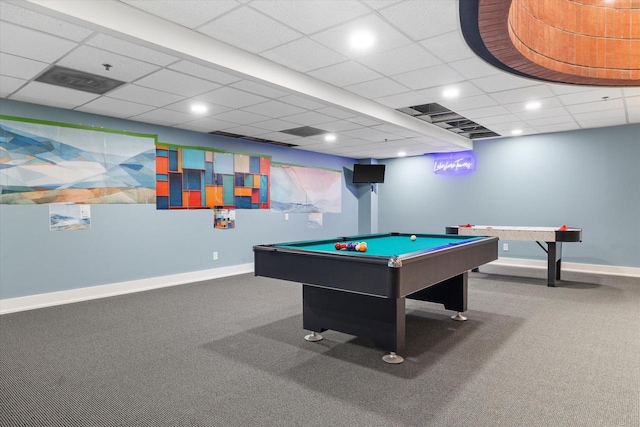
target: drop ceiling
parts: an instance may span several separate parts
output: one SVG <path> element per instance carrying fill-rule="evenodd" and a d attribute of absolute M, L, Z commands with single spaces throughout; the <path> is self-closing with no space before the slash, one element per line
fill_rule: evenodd
<path fill-rule="evenodd" d="M 640 87 L 593 87 L 546 83 L 505 73 L 478 58 L 462 39 L 457 0 L 214 0 L 106 0 L 98 1 L 38 0 L 25 1 L 0 0 L 0 97 L 9 99 L 201 132 L 240 135 L 255 141 L 274 141 L 297 149 L 361 159 L 396 157 L 401 150 L 409 155 L 472 149 L 475 140 L 399 110 L 435 103 L 490 131 L 487 135 L 510 136 L 516 128 L 526 135 L 640 123 Z M 38 77 L 54 65 L 125 83 L 101 95 L 37 81 Z M 367 50 L 353 50 L 348 41 L 351 32 L 365 29 L 372 34 L 376 42 Z M 320 131 L 305 137 L 281 131 L 309 127 Z M 206 113 L 194 114 L 189 108 L 196 102 L 208 107 Z M 455 87 L 460 91 L 457 98 L 446 98 L 442 91 Z M 542 105 L 538 110 L 526 110 L 525 103 L 536 100 Z M 322 131 L 336 135 L 336 141 L 326 142 Z"/>

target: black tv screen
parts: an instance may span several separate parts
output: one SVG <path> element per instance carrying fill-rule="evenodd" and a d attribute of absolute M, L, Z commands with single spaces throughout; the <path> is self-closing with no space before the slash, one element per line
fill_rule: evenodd
<path fill-rule="evenodd" d="M 385 171 L 385 164 L 354 164 L 353 177 L 353 183 L 384 183 Z"/>

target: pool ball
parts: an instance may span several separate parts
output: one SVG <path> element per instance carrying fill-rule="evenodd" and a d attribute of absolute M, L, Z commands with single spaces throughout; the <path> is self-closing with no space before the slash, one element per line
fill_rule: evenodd
<path fill-rule="evenodd" d="M 358 251 L 362 252 L 366 252 L 367 248 L 367 245 L 365 244 L 360 244 L 358 247 Z"/>
<path fill-rule="evenodd" d="M 338 241 L 335 245 L 335 249 L 338 250 L 342 249 L 341 248 L 341 243 L 339 242 Z"/>
<path fill-rule="evenodd" d="M 410 239 L 413 241 L 414 241 L 418 238 L 414 235 L 411 235 Z"/>

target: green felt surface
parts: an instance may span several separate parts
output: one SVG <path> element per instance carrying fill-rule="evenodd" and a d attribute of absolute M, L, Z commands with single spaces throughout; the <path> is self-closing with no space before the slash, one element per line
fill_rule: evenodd
<path fill-rule="evenodd" d="M 351 238 L 345 242 L 367 242 L 367 252 L 353 252 L 342 250 L 339 251 L 335 249 L 335 244 L 340 239 L 332 240 L 297 242 L 288 244 L 280 244 L 274 246 L 294 249 L 323 252 L 356 254 L 366 256 L 378 256 L 387 257 L 405 255 L 413 252 L 434 250 L 452 245 L 459 244 L 479 239 L 482 237 L 474 236 L 440 235 L 422 235 L 416 234 L 417 239 L 412 241 L 409 234 L 404 234 L 397 236 L 386 235 L 378 236 L 364 236 Z"/>

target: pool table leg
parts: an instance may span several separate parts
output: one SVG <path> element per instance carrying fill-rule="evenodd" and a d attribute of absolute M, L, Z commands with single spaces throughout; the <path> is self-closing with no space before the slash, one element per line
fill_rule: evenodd
<path fill-rule="evenodd" d="M 402 358 L 397 355 L 405 352 L 405 298 L 384 298 L 353 293 L 307 285 L 303 285 L 303 328 L 310 331 L 321 332 L 329 329 L 365 338 L 371 339 L 377 347 L 391 352 L 396 356 L 392 359 L 396 362 Z"/>
<path fill-rule="evenodd" d="M 467 310 L 468 280 L 468 272 L 463 273 L 421 290 L 407 296 L 407 298 L 443 304 L 446 309 L 459 312 L 451 319 L 460 321 L 467 320 L 461 313 Z"/>

